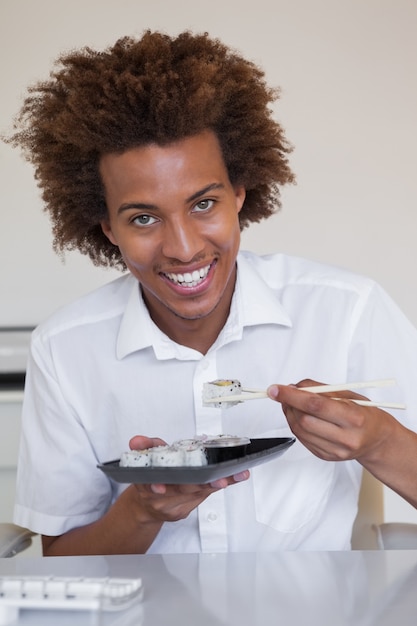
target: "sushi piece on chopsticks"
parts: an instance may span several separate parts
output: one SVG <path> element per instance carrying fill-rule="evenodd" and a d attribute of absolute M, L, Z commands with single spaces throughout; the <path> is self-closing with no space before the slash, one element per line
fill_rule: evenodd
<path fill-rule="evenodd" d="M 233 406 L 245 401 L 266 398 L 268 397 L 266 390 L 244 388 L 238 380 L 229 379 L 221 380 L 204 383 L 202 396 L 204 406 L 211 406 L 217 408 Z M 396 384 L 395 379 L 383 379 L 379 380 L 366 381 L 304 387 L 299 389 L 313 393 L 333 393 L 350 390 L 391 386 Z M 352 399 L 350 401 L 363 406 L 370 406 L 393 409 L 406 409 L 404 404 L 389 402 L 374 402 L 370 400 Z M 333 398 L 339 400 L 347 400 L 344 398 Z"/>

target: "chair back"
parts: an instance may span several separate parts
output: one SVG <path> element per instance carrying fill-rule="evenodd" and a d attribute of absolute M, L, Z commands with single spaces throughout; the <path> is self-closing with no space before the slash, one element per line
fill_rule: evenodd
<path fill-rule="evenodd" d="M 357 516 L 354 524 L 352 536 L 352 549 L 363 550 L 375 550 L 380 549 L 375 531 L 375 527 L 380 525 L 384 522 L 383 484 L 364 468 L 359 499 Z"/>

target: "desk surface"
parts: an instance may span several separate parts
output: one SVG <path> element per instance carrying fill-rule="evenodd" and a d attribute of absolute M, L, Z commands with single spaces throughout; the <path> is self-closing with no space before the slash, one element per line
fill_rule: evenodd
<path fill-rule="evenodd" d="M 84 612 L 21 611 L 18 624 L 32 626 L 88 626 L 223 626 L 265 626 L 281 624 L 288 626 L 414 626 L 417 622 L 417 551 L 355 551 L 351 552 L 298 552 L 231 554 L 117 556 L 0 559 L 0 575 L 53 575 L 142 577 L 145 595 L 141 605 L 122 612 L 97 614 Z"/>

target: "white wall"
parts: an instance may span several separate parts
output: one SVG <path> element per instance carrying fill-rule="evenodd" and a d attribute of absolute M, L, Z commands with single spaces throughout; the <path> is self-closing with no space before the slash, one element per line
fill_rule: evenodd
<path fill-rule="evenodd" d="M 409 316 L 417 324 L 416 263 L 417 155 L 417 69 L 417 3 L 412 0 L 215 0 L 63 0 L 0 0 L 0 79 L 1 89 L 0 131 L 9 130 L 27 84 L 47 76 L 53 61 L 60 52 L 83 45 L 103 47 L 125 34 L 139 34 L 146 28 L 161 29 L 173 34 L 188 28 L 218 36 L 264 66 L 270 83 L 282 86 L 282 97 L 276 112 L 295 148 L 291 161 L 299 184 L 285 192 L 283 211 L 265 223 L 252 227 L 243 237 L 243 246 L 261 252 L 280 250 L 345 266 L 378 279 Z M 48 219 L 44 215 L 30 167 L 8 146 L 0 145 L 1 233 L 0 262 L 0 325 L 36 324 L 58 306 L 114 276 L 114 272 L 91 267 L 88 260 L 75 253 L 67 255 L 65 265 L 52 253 Z M 395 515 L 417 519 L 416 512 L 399 502 Z"/>

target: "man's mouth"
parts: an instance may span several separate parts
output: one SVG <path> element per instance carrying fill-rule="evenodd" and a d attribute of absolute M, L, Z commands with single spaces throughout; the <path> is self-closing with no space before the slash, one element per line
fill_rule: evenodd
<path fill-rule="evenodd" d="M 164 277 L 165 276 L 172 282 L 183 287 L 194 287 L 200 284 L 207 276 L 211 266 L 210 264 L 200 269 L 192 272 L 178 273 L 164 273 Z"/>

